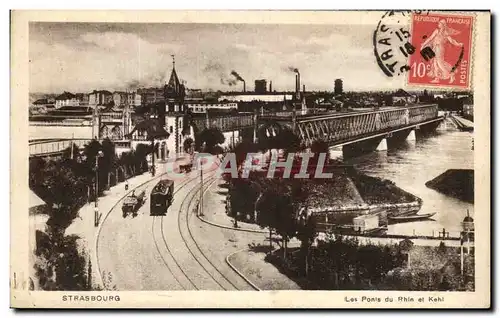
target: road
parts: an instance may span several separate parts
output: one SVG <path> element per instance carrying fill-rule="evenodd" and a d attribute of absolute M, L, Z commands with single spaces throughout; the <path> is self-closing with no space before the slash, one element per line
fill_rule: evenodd
<path fill-rule="evenodd" d="M 243 233 L 214 227 L 199 220 L 196 216 L 196 207 L 199 196 L 200 182 L 198 176 L 193 178 L 175 181 L 174 199 L 172 205 L 165 216 L 149 216 L 149 200 L 140 208 L 136 217 L 128 216 L 124 219 L 121 212 L 121 201 L 105 218 L 98 238 L 97 247 L 98 266 L 106 289 L 123 290 L 253 290 L 253 288 L 226 264 L 226 256 L 253 243 L 262 243 L 264 236 L 257 233 Z M 146 197 L 149 198 L 150 192 L 157 181 L 153 181 L 137 189 L 136 191 L 146 190 Z M 214 180 L 213 172 L 205 172 L 203 184 L 208 185 Z"/>

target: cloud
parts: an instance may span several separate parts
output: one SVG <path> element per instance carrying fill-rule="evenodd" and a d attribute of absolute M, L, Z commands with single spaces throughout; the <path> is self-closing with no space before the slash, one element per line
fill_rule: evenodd
<path fill-rule="evenodd" d="M 60 93 L 65 90 L 75 92 L 88 92 L 94 89 L 120 90 L 140 86 L 160 86 L 167 80 L 171 69 L 171 54 L 175 54 L 177 72 L 181 79 L 187 80 L 189 88 L 216 89 L 240 89 L 241 83 L 229 88 L 230 70 L 236 70 L 246 81 L 247 89 L 251 89 L 254 79 L 272 80 L 275 90 L 294 90 L 295 76 L 285 69 L 291 64 L 300 70 L 302 83 L 306 84 L 308 89 L 332 89 L 335 78 L 344 78 L 345 89 L 357 89 L 392 86 L 395 82 L 386 78 L 377 66 L 370 43 L 372 27 L 350 27 L 344 30 L 330 26 L 288 26 L 250 25 L 227 27 L 221 25 L 188 27 L 184 25 L 143 25 L 136 30 L 128 24 L 127 28 L 97 31 L 90 24 L 85 27 L 66 26 L 62 24 L 48 32 L 39 32 L 30 36 L 30 91 Z"/>
<path fill-rule="evenodd" d="M 95 89 L 122 89 L 127 87 L 128 83 L 135 82 L 142 86 L 162 85 L 169 74 L 171 67 L 171 55 L 179 50 L 179 46 L 164 44 L 153 44 L 133 34 L 127 33 L 107 32 L 105 33 L 85 33 L 71 43 L 61 43 L 49 44 L 38 41 L 31 41 L 30 46 L 31 72 L 30 81 L 31 91 L 59 91 L 63 90 L 78 91 L 89 91 Z"/>

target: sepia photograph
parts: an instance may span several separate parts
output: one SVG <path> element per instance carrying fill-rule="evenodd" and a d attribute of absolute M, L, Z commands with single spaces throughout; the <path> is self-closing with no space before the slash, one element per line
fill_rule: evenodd
<path fill-rule="evenodd" d="M 321 298 L 307 300 L 310 307 L 469 307 L 462 300 L 471 298 L 470 307 L 489 307 L 490 226 L 489 161 L 490 153 L 489 12 L 406 11 L 294 12 L 185 12 L 140 16 L 109 14 L 109 22 L 91 13 L 12 12 L 12 49 L 22 53 L 12 58 L 14 91 L 11 125 L 18 133 L 12 135 L 11 162 L 26 165 L 26 171 L 13 172 L 11 207 L 11 239 L 22 253 L 11 252 L 11 290 L 24 296 L 10 302 L 21 307 L 154 307 L 231 306 L 296 307 L 292 299 L 305 298 L 308 291 L 323 292 Z M 237 291 L 257 291 L 255 305 L 238 299 Z M 211 296 L 201 302 L 198 292 L 232 291 Z M 319 22 L 308 22 L 316 13 Z M 178 290 L 198 293 L 179 295 Z M 295 292 L 289 300 L 284 292 Z"/>

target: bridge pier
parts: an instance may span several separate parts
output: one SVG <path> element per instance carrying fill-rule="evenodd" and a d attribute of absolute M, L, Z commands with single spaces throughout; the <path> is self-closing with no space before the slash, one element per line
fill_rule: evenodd
<path fill-rule="evenodd" d="M 416 141 L 416 137 L 415 130 L 412 129 L 406 138 L 406 141 Z"/>
<path fill-rule="evenodd" d="M 386 138 L 382 137 L 375 138 L 348 144 L 342 146 L 343 154 L 343 158 L 350 158 L 359 156 L 375 151 L 379 151 L 387 150 L 387 142 Z"/>
<path fill-rule="evenodd" d="M 407 129 L 409 130 L 404 130 L 392 133 L 389 134 L 388 140 L 388 144 L 389 148 L 394 148 L 406 143 L 414 143 L 416 140 L 416 134 L 414 129 Z"/>
<path fill-rule="evenodd" d="M 386 151 L 388 149 L 387 140 L 386 138 L 383 138 L 379 143 L 376 149 L 376 151 Z"/>

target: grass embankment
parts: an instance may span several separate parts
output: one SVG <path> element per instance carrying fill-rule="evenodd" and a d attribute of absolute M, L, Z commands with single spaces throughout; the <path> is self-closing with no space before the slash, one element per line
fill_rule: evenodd
<path fill-rule="evenodd" d="M 369 176 L 353 170 L 349 176 L 359 192 L 364 201 L 368 204 L 388 204 L 407 203 L 420 200 L 418 197 L 400 188 L 392 181 L 380 178 Z"/>
<path fill-rule="evenodd" d="M 425 185 L 430 188 L 442 193 L 453 197 L 470 203 L 474 203 L 474 170 L 470 169 L 449 169 L 437 177 L 427 182 Z"/>

